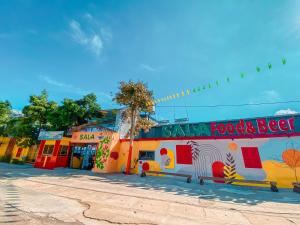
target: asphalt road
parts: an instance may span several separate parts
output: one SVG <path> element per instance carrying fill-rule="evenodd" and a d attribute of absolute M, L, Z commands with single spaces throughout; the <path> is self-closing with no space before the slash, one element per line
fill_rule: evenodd
<path fill-rule="evenodd" d="M 120 174 L 109 175 L 105 174 L 95 174 L 91 172 L 67 169 L 45 170 L 35 169 L 30 166 L 19 166 L 0 163 L 0 224 L 109 224 L 207 224 L 211 224 L 271 225 L 300 224 L 300 195 L 288 190 L 281 190 L 277 193 L 272 193 L 269 189 L 259 188 L 240 187 L 218 184 L 208 184 L 201 186 L 195 181 L 190 184 L 185 183 L 185 179 L 169 177 L 151 177 L 141 178 L 136 175 L 127 176 Z"/>

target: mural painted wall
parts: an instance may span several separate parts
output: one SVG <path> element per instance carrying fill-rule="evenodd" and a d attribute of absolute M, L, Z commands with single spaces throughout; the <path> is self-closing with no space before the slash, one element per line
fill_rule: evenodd
<path fill-rule="evenodd" d="M 99 141 L 98 147 L 96 153 L 95 165 L 93 169 L 94 172 L 103 172 L 101 173 L 110 172 L 116 172 L 120 171 L 117 166 L 118 163 L 120 146 L 119 141 L 119 134 L 117 133 L 105 133 Z"/>
<path fill-rule="evenodd" d="M 276 181 L 281 188 L 292 188 L 292 183 L 300 180 L 300 137 L 282 137 L 278 138 L 233 139 L 203 140 L 148 140 L 136 141 L 134 146 L 132 166 L 132 172 L 136 173 L 140 173 L 144 170 L 174 172 L 187 174 L 191 174 L 195 179 L 199 176 L 210 176 L 231 178 Z M 120 159 L 118 166 L 119 171 L 124 170 L 126 163 L 129 141 L 121 141 Z M 138 160 L 136 168 L 134 167 L 140 151 L 154 151 L 154 160 Z"/>

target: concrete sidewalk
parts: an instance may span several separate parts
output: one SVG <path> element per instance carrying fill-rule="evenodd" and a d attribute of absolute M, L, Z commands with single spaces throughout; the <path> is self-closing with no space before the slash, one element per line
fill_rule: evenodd
<path fill-rule="evenodd" d="M 300 224 L 300 196 L 290 190 L 281 190 L 277 193 L 270 192 L 269 189 L 263 189 L 216 184 L 209 184 L 202 186 L 196 183 L 188 184 L 181 178 L 151 177 L 141 178 L 135 175 L 128 176 L 120 175 L 105 175 L 93 174 L 89 172 L 66 169 L 59 169 L 51 171 L 34 169 L 18 170 L 3 170 L 0 163 L 1 193 L 9 185 L 17 189 L 20 196 L 20 203 L 16 208 L 23 212 L 29 212 L 42 218 L 52 218 L 63 223 L 88 224 L 207 224 L 277 224 L 281 225 L 288 224 Z M 27 220 L 26 224 L 34 224 Z M 0 195 L 0 198 L 2 202 L 4 197 Z"/>

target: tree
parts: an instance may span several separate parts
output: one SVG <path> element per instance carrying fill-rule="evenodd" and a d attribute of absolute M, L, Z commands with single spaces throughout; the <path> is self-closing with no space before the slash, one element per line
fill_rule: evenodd
<path fill-rule="evenodd" d="M 53 101 L 48 101 L 48 94 L 45 90 L 39 95 L 34 95 L 30 96 L 29 102 L 30 104 L 24 107 L 22 111 L 24 115 L 24 117 L 14 119 L 10 122 L 8 127 L 8 131 L 12 136 L 16 138 L 17 144 L 23 147 L 30 147 L 30 146 L 38 143 L 38 136 L 41 130 L 43 129 L 47 130 L 51 125 L 48 120 L 50 114 L 57 109 L 57 103 Z"/>
<path fill-rule="evenodd" d="M 295 149 L 286 149 L 282 154 L 283 161 L 292 169 L 294 170 L 295 178 L 297 183 L 298 183 L 297 170 L 300 166 L 300 151 L 299 151 Z"/>
<path fill-rule="evenodd" d="M 51 125 L 51 130 L 58 130 L 67 131 L 70 127 L 77 126 L 87 123 L 91 119 L 95 117 L 101 117 L 102 115 L 100 111 L 101 109 L 100 105 L 97 102 L 97 98 L 95 94 L 91 93 L 78 100 L 67 99 L 67 98 L 63 100 L 62 105 L 58 107 L 50 114 L 48 118 Z"/>
<path fill-rule="evenodd" d="M 31 119 L 32 118 L 21 117 L 19 118 L 13 118 L 13 119 L 9 121 L 7 128 L 7 134 L 15 138 L 18 145 L 22 147 L 30 147 L 30 146 L 38 144 L 39 127 L 35 126 Z"/>
<path fill-rule="evenodd" d="M 0 101 L 0 134 L 1 136 L 5 135 L 6 131 L 6 129 L 7 125 L 11 118 L 12 111 L 11 110 L 11 104 L 7 101 Z"/>
<path fill-rule="evenodd" d="M 30 96 L 29 105 L 25 106 L 22 111 L 25 117 L 28 118 L 28 121 L 32 122 L 34 126 L 38 127 L 38 133 L 43 129 L 47 129 L 50 125 L 48 122 L 48 118 L 51 113 L 57 108 L 57 103 L 53 101 L 48 101 L 48 94 L 46 90 L 42 90 L 41 95 L 34 95 Z"/>
<path fill-rule="evenodd" d="M 147 85 L 141 82 L 136 83 L 129 81 L 128 83 L 124 82 L 120 82 L 119 90 L 116 94 L 114 100 L 118 103 L 127 107 L 125 112 L 125 116 L 129 119 L 131 125 L 129 133 L 130 133 L 130 142 L 129 151 L 126 170 L 126 174 L 130 173 L 132 153 L 134 138 L 139 132 L 142 128 L 147 133 L 153 125 L 152 121 L 147 118 L 141 118 L 140 114 L 141 112 L 152 113 L 153 111 L 153 104 L 152 106 L 153 99 L 153 95 L 152 91 L 148 90 Z"/>

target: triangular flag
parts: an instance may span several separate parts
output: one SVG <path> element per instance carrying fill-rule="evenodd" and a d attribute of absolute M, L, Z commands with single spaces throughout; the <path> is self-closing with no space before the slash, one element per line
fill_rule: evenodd
<path fill-rule="evenodd" d="M 268 68 L 271 69 L 272 68 L 272 64 L 270 63 L 268 63 Z"/>

